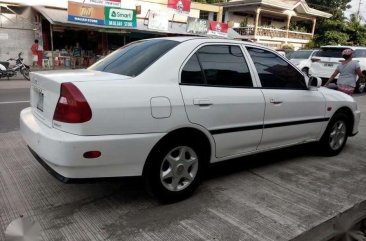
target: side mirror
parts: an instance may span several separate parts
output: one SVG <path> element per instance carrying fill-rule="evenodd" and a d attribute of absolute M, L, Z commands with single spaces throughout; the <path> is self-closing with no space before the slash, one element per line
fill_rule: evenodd
<path fill-rule="evenodd" d="M 311 76 L 309 79 L 308 86 L 309 88 L 313 87 L 318 88 L 320 88 L 322 84 L 322 79 L 318 77 Z"/>

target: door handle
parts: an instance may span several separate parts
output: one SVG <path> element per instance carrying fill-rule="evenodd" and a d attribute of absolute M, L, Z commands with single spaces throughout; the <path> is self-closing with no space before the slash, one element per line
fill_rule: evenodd
<path fill-rule="evenodd" d="M 277 105 L 275 104 L 280 104 L 284 102 L 280 100 L 278 100 L 271 98 L 270 101 L 270 103 L 274 104 Z"/>
<path fill-rule="evenodd" d="M 210 106 L 214 104 L 208 99 L 194 99 L 193 102 L 194 105 L 203 106 Z"/>

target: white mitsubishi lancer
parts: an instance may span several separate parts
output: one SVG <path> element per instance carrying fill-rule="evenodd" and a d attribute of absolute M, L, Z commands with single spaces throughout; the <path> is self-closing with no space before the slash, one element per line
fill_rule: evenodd
<path fill-rule="evenodd" d="M 321 81 L 318 77 L 309 79 L 283 57 L 270 49 L 256 44 L 239 41 L 190 37 L 175 37 L 144 40 L 132 43 L 119 49 L 87 69 L 79 70 L 36 72 L 31 74 L 31 107 L 23 110 L 20 115 L 21 132 L 25 141 L 36 158 L 46 169 L 63 182 L 83 181 L 93 178 L 132 176 L 143 176 L 148 191 L 163 201 L 178 201 L 191 195 L 199 183 L 203 172 L 208 164 L 242 156 L 309 142 L 318 142 L 323 151 L 330 155 L 336 155 L 343 149 L 348 137 L 357 134 L 360 115 L 355 99 L 340 92 L 321 87 Z"/>

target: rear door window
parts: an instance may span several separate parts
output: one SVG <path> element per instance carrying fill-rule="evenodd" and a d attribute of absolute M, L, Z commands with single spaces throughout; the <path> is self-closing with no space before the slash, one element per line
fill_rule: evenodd
<path fill-rule="evenodd" d="M 182 71 L 181 82 L 187 84 L 196 84 L 201 85 L 205 83 L 204 77 L 198 58 L 196 54 L 193 54 L 189 60 L 184 67 Z"/>
<path fill-rule="evenodd" d="M 181 82 L 185 84 L 199 84 L 209 86 L 238 87 L 254 87 L 249 69 L 241 49 L 239 46 L 229 45 L 209 45 L 201 48 L 191 57 L 182 70 Z"/>
<path fill-rule="evenodd" d="M 97 62 L 93 65 L 87 69 L 93 70 L 112 73 L 134 77 L 141 73 L 153 63 L 161 57 L 167 52 L 179 44 L 179 42 L 170 40 L 160 39 L 155 39 L 149 40 L 135 42 L 119 49 L 114 52 L 103 59 Z"/>
<path fill-rule="evenodd" d="M 206 79 L 208 85 L 236 86 L 245 87 L 251 87 L 253 86 L 250 74 L 249 69 L 246 63 L 242 52 L 239 46 L 223 45 L 214 45 L 210 46 L 206 46 L 201 48 L 198 52 L 199 59 L 203 69 Z"/>

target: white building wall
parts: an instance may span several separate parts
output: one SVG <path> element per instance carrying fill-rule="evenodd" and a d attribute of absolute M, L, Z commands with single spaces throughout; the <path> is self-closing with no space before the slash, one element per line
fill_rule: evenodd
<path fill-rule="evenodd" d="M 0 41 L 1 45 L 0 50 L 0 61 L 5 61 L 10 58 L 16 58 L 19 52 L 23 52 L 23 57 L 26 64 L 32 64 L 32 56 L 30 48 L 34 41 L 35 34 L 33 30 L 34 26 L 32 22 L 33 20 L 33 12 L 30 7 L 27 7 L 21 15 L 12 14 L 4 13 L 0 16 Z"/>

